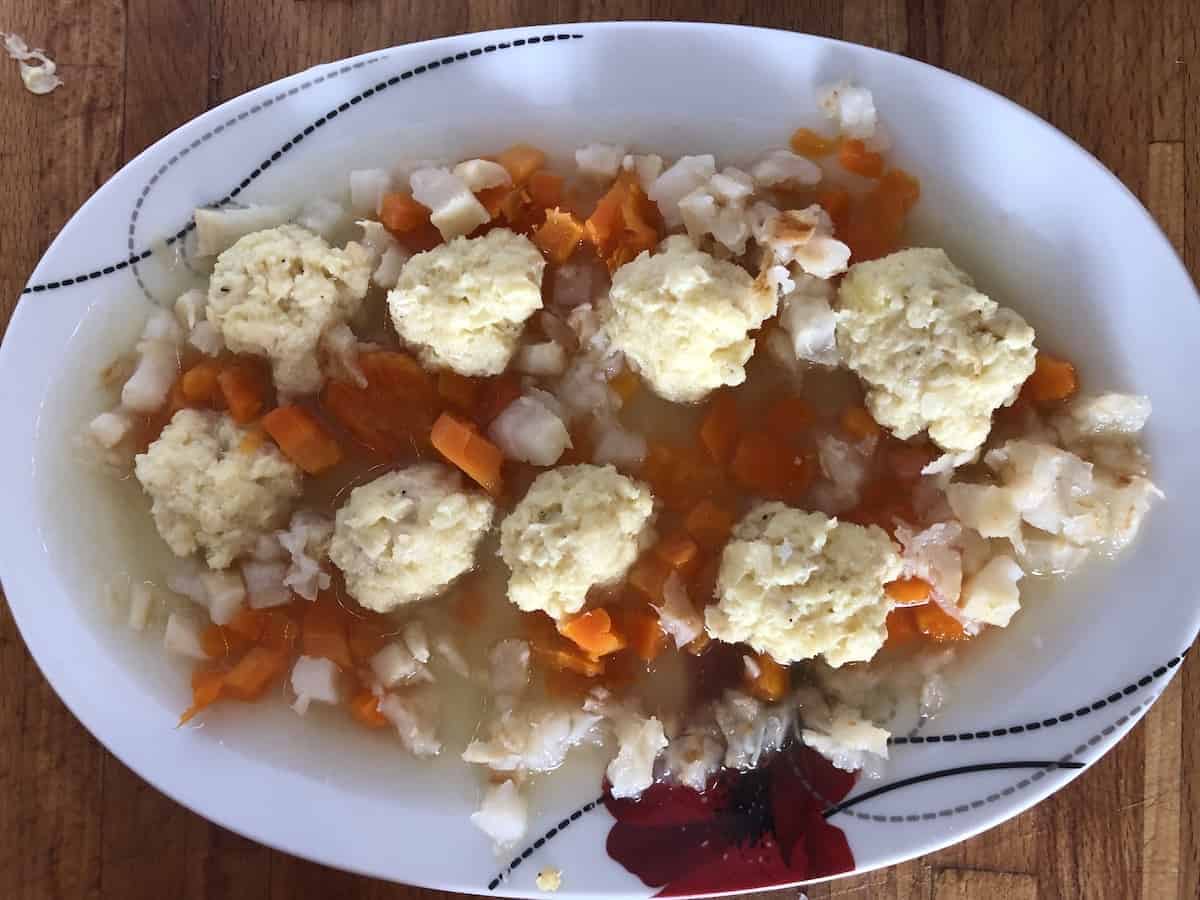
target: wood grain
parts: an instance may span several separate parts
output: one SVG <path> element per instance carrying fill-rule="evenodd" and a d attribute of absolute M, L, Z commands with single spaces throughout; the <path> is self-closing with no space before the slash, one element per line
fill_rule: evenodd
<path fill-rule="evenodd" d="M 0 29 L 17 31 L 54 52 L 68 87 L 42 99 L 24 93 L 13 71 L 0 71 L 0 159 L 8 188 L 0 226 L 0 324 L 6 323 L 29 272 L 65 219 L 123 162 L 206 107 L 314 63 L 398 43 L 490 27 L 615 18 L 712 20 L 786 28 L 839 37 L 916 57 L 978 81 L 1039 113 L 1092 151 L 1145 201 L 1195 275 L 1200 264 L 1200 7 L 1194 0 L 842 0 L 480 0 L 441 4 L 407 0 L 45 0 L 0 0 Z M 325 868 L 260 847 L 198 818 L 157 793 L 99 747 L 57 700 L 24 649 L 6 606 L 0 604 L 0 898 L 152 898 L 430 900 L 452 896 L 378 882 Z M 1033 810 L 962 845 L 880 872 L 810 887 L 809 899 L 951 900 L 996 896 L 1009 900 L 1109 897 L 1166 900 L 1200 896 L 1200 665 L 1191 659 L 1135 733 L 1080 779 Z M 798 896 L 787 891 L 756 895 L 761 900 Z"/>

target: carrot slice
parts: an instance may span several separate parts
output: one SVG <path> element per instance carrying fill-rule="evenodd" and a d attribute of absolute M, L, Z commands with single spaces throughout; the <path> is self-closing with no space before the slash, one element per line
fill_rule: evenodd
<path fill-rule="evenodd" d="M 469 411 L 473 409 L 478 398 L 482 386 L 480 380 L 472 378 L 448 370 L 440 373 L 437 380 L 437 388 L 439 396 L 448 403 L 463 411 Z"/>
<path fill-rule="evenodd" d="M 675 533 L 658 542 L 654 548 L 655 555 L 673 569 L 683 570 L 692 567 L 698 560 L 700 548 L 694 539 L 686 533 Z"/>
<path fill-rule="evenodd" d="M 529 145 L 523 144 L 518 144 L 508 148 L 497 155 L 495 160 L 507 170 L 514 184 L 520 186 L 524 185 L 538 169 L 544 165 L 546 157 L 543 152 Z"/>
<path fill-rule="evenodd" d="M 189 404 L 200 406 L 213 406 L 219 397 L 218 378 L 222 366 L 215 360 L 203 360 L 185 372 L 180 379 L 179 384 L 182 395 Z"/>
<path fill-rule="evenodd" d="M 723 391 L 713 399 L 699 429 L 700 441 L 715 462 L 721 465 L 728 463 L 738 438 L 738 415 L 737 404 L 732 393 Z"/>
<path fill-rule="evenodd" d="M 1035 369 L 1023 386 L 1022 392 L 1030 402 L 1037 406 L 1047 406 L 1069 398 L 1078 391 L 1078 381 L 1075 367 L 1069 362 L 1039 350 L 1035 358 Z"/>
<path fill-rule="evenodd" d="M 499 494 L 502 486 L 501 478 L 502 454 L 494 444 L 479 435 L 471 425 L 448 413 L 443 413 L 434 424 L 430 438 L 435 449 L 492 495 Z"/>
<path fill-rule="evenodd" d="M 921 632 L 917 625 L 916 614 L 916 609 L 911 607 L 898 607 L 889 612 L 886 620 L 887 636 L 885 646 L 894 647 L 906 644 L 916 640 L 921 636 Z"/>
<path fill-rule="evenodd" d="M 584 235 L 584 226 L 571 213 L 561 211 L 557 207 L 546 210 L 545 222 L 533 231 L 532 241 L 546 256 L 550 261 L 558 264 L 565 263 L 581 245 Z"/>
<path fill-rule="evenodd" d="M 879 436 L 882 430 L 864 407 L 847 407 L 842 413 L 840 421 L 842 427 L 854 440 L 859 441 Z"/>
<path fill-rule="evenodd" d="M 431 379 L 412 358 L 398 352 L 373 351 L 360 354 L 359 364 L 368 382 L 366 388 L 340 381 L 329 381 L 320 397 L 322 407 L 361 443 L 374 452 L 391 457 L 414 451 L 419 455 L 429 442 L 429 431 L 435 417 L 436 391 Z"/>
<path fill-rule="evenodd" d="M 409 193 L 395 192 L 383 195 L 378 219 L 390 233 L 397 236 L 409 234 L 430 223 L 430 210 L 415 200 Z"/>
<path fill-rule="evenodd" d="M 562 203 L 564 180 L 561 176 L 541 170 L 532 173 L 528 182 L 527 189 L 533 203 L 538 206 L 547 209 L 558 206 Z"/>
<path fill-rule="evenodd" d="M 224 671 L 201 669 L 193 673 L 191 683 L 193 694 L 193 701 L 190 707 L 181 715 L 178 725 L 182 725 L 189 721 L 201 711 L 214 703 L 221 697 L 224 688 L 225 676 Z"/>
<path fill-rule="evenodd" d="M 956 619 L 947 613 L 937 604 L 930 602 L 921 606 L 913 607 L 914 618 L 918 629 L 921 633 L 934 640 L 940 642 L 966 641 L 970 637 Z"/>
<path fill-rule="evenodd" d="M 756 652 L 753 656 L 754 665 L 757 669 L 757 674 L 753 674 L 748 666 L 745 670 L 745 684 L 748 691 L 757 698 L 767 702 L 774 702 L 784 698 L 790 686 L 790 674 L 788 668 L 779 664 L 770 655 Z"/>
<path fill-rule="evenodd" d="M 906 577 L 885 584 L 885 591 L 898 607 L 916 606 L 929 602 L 931 590 L 931 585 L 922 579 L 913 577 Z"/>
<path fill-rule="evenodd" d="M 792 135 L 789 142 L 792 149 L 797 154 L 812 158 L 819 158 L 832 153 L 837 146 L 836 140 L 824 136 L 808 128 L 799 128 Z"/>
<path fill-rule="evenodd" d="M 870 178 L 880 178 L 884 171 L 884 162 L 881 155 L 867 149 L 863 141 L 855 139 L 846 139 L 841 142 L 838 153 L 839 164 L 847 171 Z"/>
<path fill-rule="evenodd" d="M 353 657 L 349 646 L 347 614 L 336 602 L 319 597 L 304 613 L 301 631 L 301 646 L 305 655 L 329 659 L 343 669 L 347 670 L 353 667 Z"/>
<path fill-rule="evenodd" d="M 289 459 L 311 476 L 319 474 L 337 465 L 342 460 L 342 452 L 337 442 L 311 413 L 299 406 L 284 406 L 275 409 L 262 418 L 262 426 Z"/>
<path fill-rule="evenodd" d="M 260 698 L 272 682 L 283 673 L 287 663 L 287 656 L 285 652 L 260 646 L 252 648 L 225 676 L 222 690 L 230 696 L 243 701 L 252 701 Z"/>
<path fill-rule="evenodd" d="M 733 512 L 711 500 L 703 500 L 688 513 L 685 520 L 685 529 L 701 546 L 708 550 L 718 549 L 725 544 L 732 530 L 734 522 Z"/>
<path fill-rule="evenodd" d="M 558 629 L 561 634 L 569 639 L 591 657 L 598 658 L 618 651 L 626 647 L 626 639 L 617 631 L 611 616 L 603 607 L 586 611 L 559 624 Z"/>
<path fill-rule="evenodd" d="M 379 698 L 369 691 L 363 690 L 353 696 L 349 702 L 351 714 L 358 722 L 372 729 L 377 729 L 387 725 L 388 721 L 379 708 Z"/>
<path fill-rule="evenodd" d="M 245 362 L 237 362 L 222 368 L 216 377 L 221 396 L 232 418 L 240 424 L 246 424 L 254 420 L 266 405 L 269 388 L 266 379 L 256 365 Z"/>

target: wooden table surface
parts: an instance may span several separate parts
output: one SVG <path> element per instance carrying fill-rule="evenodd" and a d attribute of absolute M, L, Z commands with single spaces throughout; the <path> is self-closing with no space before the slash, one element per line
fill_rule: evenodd
<path fill-rule="evenodd" d="M 48 97 L 32 97 L 21 88 L 14 63 L 0 59 L 0 160 L 5 191 L 0 213 L 0 324 L 6 323 L 25 279 L 60 226 L 95 189 L 140 150 L 211 105 L 313 64 L 389 45 L 492 27 L 611 18 L 709 19 L 811 32 L 890 49 L 957 72 L 1007 95 L 1064 130 L 1108 165 L 1153 211 L 1195 275 L 1200 269 L 1200 7 L 1198 0 L 843 0 L 558 0 L 472 0 L 468 2 L 361 0 L 0 0 L 0 30 L 20 32 L 58 59 L 66 86 Z M 120 900 L 294 898 L 447 898 L 453 895 L 375 882 L 273 852 L 204 821 L 156 792 L 105 751 L 63 707 L 25 650 L 6 606 L 0 603 L 0 898 L 116 898 Z M 958 846 L 885 871 L 807 889 L 809 898 L 1099 898 L 1163 900 L 1200 897 L 1200 661 L 1193 655 L 1142 724 L 1112 752 L 1066 789 L 1016 819 Z M 788 890 L 759 898 L 797 896 Z"/>

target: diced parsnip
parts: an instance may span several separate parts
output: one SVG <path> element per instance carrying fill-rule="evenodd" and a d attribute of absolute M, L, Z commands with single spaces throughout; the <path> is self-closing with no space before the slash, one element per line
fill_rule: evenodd
<path fill-rule="evenodd" d="M 528 803 L 513 780 L 506 780 L 500 784 L 489 787 L 485 793 L 479 809 L 470 815 L 470 821 L 490 838 L 497 852 L 503 852 L 515 846 L 524 836 L 528 827 Z"/>
<path fill-rule="evenodd" d="M 436 450 L 491 494 L 499 494 L 501 487 L 502 453 L 493 443 L 483 438 L 469 425 L 449 413 L 442 413 L 434 424 L 431 434 L 431 442 Z"/>
<path fill-rule="evenodd" d="M 352 170 L 348 177 L 352 210 L 356 216 L 375 216 L 379 214 L 382 199 L 392 186 L 392 176 L 386 170 L 380 169 Z"/>
<path fill-rule="evenodd" d="M 297 697 L 292 707 L 298 714 L 304 715 L 312 701 L 335 705 L 341 702 L 342 697 L 340 672 L 336 665 L 327 659 L 306 656 L 302 656 L 297 659 L 291 674 L 291 686 Z"/>
<path fill-rule="evenodd" d="M 553 263 L 564 264 L 581 245 L 585 234 L 585 227 L 573 214 L 554 208 L 547 210 L 545 222 L 536 228 L 532 237 L 533 242 L 546 256 Z"/>
<path fill-rule="evenodd" d="M 455 237 L 468 234 L 491 220 L 490 214 L 461 179 L 445 169 L 418 169 L 410 177 L 413 199 L 430 209 L 430 220 L 447 242 Z"/>
<path fill-rule="evenodd" d="M 625 154 L 625 148 L 620 145 L 592 143 L 575 151 L 575 159 L 577 168 L 581 176 L 602 180 L 615 178 L 621 169 L 621 164 Z"/>
<path fill-rule="evenodd" d="M 205 653 L 201 640 L 201 627 L 194 618 L 176 612 L 170 614 L 167 620 L 164 636 L 164 646 L 168 651 L 197 660 L 207 660 L 209 656 Z"/>
<path fill-rule="evenodd" d="M 97 416 L 89 423 L 88 430 L 92 438 L 103 448 L 112 449 L 122 442 L 129 434 L 133 424 L 129 416 L 119 410 L 103 412 Z"/>
<path fill-rule="evenodd" d="M 771 151 L 750 170 L 755 182 L 760 187 L 786 187 L 791 188 L 811 186 L 817 184 L 823 176 L 822 170 L 807 157 L 783 149 Z"/>
<path fill-rule="evenodd" d="M 414 620 L 405 625 L 402 636 L 405 645 L 416 661 L 422 664 L 429 663 L 430 653 L 428 637 L 425 627 L 419 620 Z"/>
<path fill-rule="evenodd" d="M 204 572 L 200 577 L 206 592 L 210 617 L 215 624 L 224 625 L 232 620 L 245 600 L 246 588 L 239 574 L 232 571 Z"/>
<path fill-rule="evenodd" d="M 396 286 L 404 266 L 412 256 L 412 251 L 398 245 L 385 250 L 375 271 L 372 276 L 373 283 L 382 288 L 390 289 Z"/>
<path fill-rule="evenodd" d="M 507 170 L 514 184 L 519 186 L 525 184 L 533 174 L 537 170 L 543 166 L 546 158 L 543 152 L 531 146 L 523 144 L 516 144 L 499 153 L 495 160 Z"/>
<path fill-rule="evenodd" d="M 358 339 L 348 324 L 340 323 L 324 331 L 319 346 L 327 358 L 329 377 L 350 382 L 361 388 L 367 387 L 367 380 L 358 362 Z"/>
<path fill-rule="evenodd" d="M 682 156 L 658 177 L 647 191 L 650 200 L 656 203 L 667 226 L 673 228 L 683 224 L 683 219 L 679 207 L 679 201 L 696 189 L 707 183 L 716 172 L 716 161 L 713 155 Z"/>
<path fill-rule="evenodd" d="M 450 668 L 454 673 L 463 678 L 470 678 L 470 666 L 455 642 L 448 634 L 442 634 L 437 636 L 434 642 L 434 650 L 437 654 Z"/>
<path fill-rule="evenodd" d="M 418 757 L 434 756 L 440 752 L 441 744 L 436 735 L 437 697 L 429 692 L 417 690 L 402 694 L 390 694 L 381 700 L 379 707 L 381 714 L 393 724 L 402 743 L 409 752 Z"/>
<path fill-rule="evenodd" d="M 164 405 L 179 372 L 179 348 L 173 343 L 165 340 L 143 341 L 139 346 L 140 356 L 135 370 L 122 388 L 121 401 L 123 406 L 135 412 L 152 413 Z"/>
<path fill-rule="evenodd" d="M 261 697 L 273 681 L 281 675 L 286 668 L 287 656 L 285 651 L 260 646 L 251 648 L 225 676 L 222 692 L 236 699 L 244 701 L 252 701 Z"/>
<path fill-rule="evenodd" d="M 210 257 L 219 255 L 245 236 L 284 224 L 291 218 L 291 210 L 282 206 L 250 206 L 243 208 L 198 208 L 193 212 L 196 226 L 196 254 L 201 257 Z"/>
<path fill-rule="evenodd" d="M 660 626 L 665 633 L 671 637 L 677 647 L 682 648 L 704 633 L 704 620 L 690 599 L 682 578 L 677 570 L 670 569 L 664 582 L 662 592 L 662 603 L 657 610 Z"/>
<path fill-rule="evenodd" d="M 369 667 L 384 688 L 392 688 L 402 683 L 424 680 L 431 680 L 428 671 L 417 659 L 403 641 L 393 641 L 385 646 L 369 659 Z"/>
<path fill-rule="evenodd" d="M 263 609 L 286 605 L 292 601 L 292 593 L 285 583 L 289 568 L 289 563 L 282 561 L 268 561 L 244 560 L 240 567 L 248 598 L 250 609 Z"/>
<path fill-rule="evenodd" d="M 349 224 L 349 212 L 341 203 L 326 197 L 316 197 L 305 202 L 296 218 L 296 223 L 328 240 L 330 240 Z"/>
<path fill-rule="evenodd" d="M 594 658 L 598 658 L 624 649 L 626 642 L 624 636 L 618 633 L 608 611 L 602 608 L 595 608 L 582 613 L 559 624 L 559 632 L 576 644 L 579 648 Z"/>
<path fill-rule="evenodd" d="M 298 406 L 277 407 L 262 418 L 262 426 L 288 458 L 309 475 L 319 474 L 337 465 L 342 460 L 342 452 L 335 438 L 306 410 Z"/>
<path fill-rule="evenodd" d="M 153 594 L 150 586 L 146 583 L 136 582 L 130 588 L 130 599 L 127 623 L 132 630 L 143 631 L 148 621 L 153 602 Z"/>
<path fill-rule="evenodd" d="M 207 293 L 200 289 L 194 288 L 185 292 L 178 297 L 174 306 L 175 314 L 181 326 L 188 331 L 192 331 L 198 323 L 204 320 L 208 302 Z"/>
<path fill-rule="evenodd" d="M 216 357 L 225 349 L 224 340 L 219 330 L 211 322 L 204 320 L 197 323 L 188 336 L 188 343 L 203 354 L 210 357 Z"/>
<path fill-rule="evenodd" d="M 512 184 L 511 177 L 506 169 L 497 162 L 481 159 L 471 159 L 459 163 L 452 170 L 453 174 L 463 181 L 472 192 L 478 192 L 486 189 Z"/>
<path fill-rule="evenodd" d="M 627 155 L 622 159 L 622 169 L 635 175 L 643 190 L 648 192 L 655 181 L 663 173 L 664 163 L 662 157 L 656 154 L 640 155 Z"/>
<path fill-rule="evenodd" d="M 597 419 L 593 432 L 594 442 L 590 461 L 598 465 L 610 464 L 628 470 L 636 469 L 645 459 L 648 449 L 647 441 L 642 434 L 624 427 L 616 418 Z"/>
<path fill-rule="evenodd" d="M 514 369 L 523 374 L 538 376 L 552 376 L 562 374 L 566 366 L 566 355 L 562 347 L 557 342 L 547 341 L 539 343 L 522 345 L 518 350 L 513 363 Z"/>
<path fill-rule="evenodd" d="M 217 376 L 217 383 L 226 406 L 235 422 L 245 425 L 253 421 L 262 411 L 266 404 L 268 387 L 265 375 L 254 364 L 240 362 L 224 366 Z"/>

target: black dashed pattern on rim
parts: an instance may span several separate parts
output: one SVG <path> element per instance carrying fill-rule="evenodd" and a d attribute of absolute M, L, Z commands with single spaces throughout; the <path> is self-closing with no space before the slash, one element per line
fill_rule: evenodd
<path fill-rule="evenodd" d="M 153 188 L 168 170 L 204 143 L 248 118 L 297 93 L 356 69 L 381 61 L 385 56 L 371 58 L 328 72 L 262 101 L 215 127 L 175 153 L 159 167 L 142 189 L 131 213 L 127 239 L 127 258 L 91 272 L 54 281 L 29 285 L 22 290 L 21 295 L 46 292 L 93 280 L 131 267 L 141 286 L 137 265 L 150 257 L 154 250 L 135 251 L 136 224 L 145 201 Z M 343 102 L 298 132 L 262 161 L 232 189 L 211 205 L 220 206 L 230 203 L 276 162 L 303 140 L 348 110 L 400 83 L 414 77 L 470 58 L 515 48 L 583 39 L 584 35 L 576 33 L 551 33 L 489 44 L 440 58 L 393 75 Z M 170 246 L 185 238 L 196 225 L 190 219 L 184 226 L 165 239 L 165 245 Z"/>
<path fill-rule="evenodd" d="M 529 846 L 518 856 L 513 859 L 506 868 L 489 882 L 488 890 L 493 891 L 513 872 L 520 867 L 522 863 L 548 842 L 584 815 L 599 807 L 603 802 L 604 797 L 600 797 L 583 805 L 546 832 Z"/>

